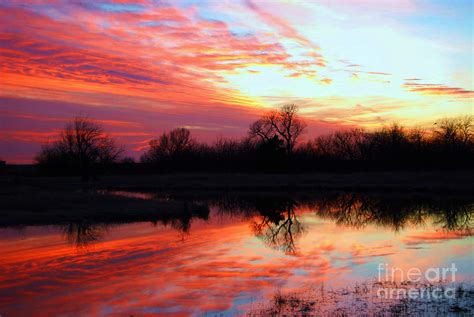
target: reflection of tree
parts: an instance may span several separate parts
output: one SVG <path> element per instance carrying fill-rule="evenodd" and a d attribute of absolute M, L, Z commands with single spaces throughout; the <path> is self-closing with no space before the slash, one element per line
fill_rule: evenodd
<path fill-rule="evenodd" d="M 295 211 L 296 204 L 293 201 L 289 200 L 274 204 L 275 201 L 266 206 L 260 206 L 259 212 L 260 216 L 253 222 L 252 226 L 254 231 L 257 236 L 265 241 L 267 245 L 273 248 L 279 249 L 289 254 L 294 254 L 296 251 L 295 240 L 303 231 L 303 226 L 297 218 Z"/>
<path fill-rule="evenodd" d="M 370 224 L 388 227 L 395 231 L 401 230 L 408 226 L 415 226 L 424 224 L 428 217 L 432 217 L 435 225 L 450 231 L 461 230 L 473 230 L 473 225 L 472 221 L 474 206 L 469 200 L 457 199 L 446 199 L 408 198 L 389 196 L 372 196 L 356 193 L 347 193 L 339 195 L 319 199 L 309 204 L 317 210 L 319 216 L 332 219 L 339 225 L 345 225 L 357 228 L 361 228 Z"/>
<path fill-rule="evenodd" d="M 68 242 L 73 245 L 78 249 L 85 249 L 94 243 L 98 241 L 107 229 L 109 225 L 103 224 L 94 224 L 89 222 L 81 221 L 79 222 L 72 222 L 66 225 L 64 229 L 64 233 L 66 236 Z"/>
<path fill-rule="evenodd" d="M 473 217 L 474 219 L 474 204 L 470 203 L 466 204 L 461 202 L 452 202 L 443 205 L 434 216 L 435 225 L 439 226 L 446 230 L 451 231 L 461 230 L 466 231 L 472 232 L 474 228 Z"/>
<path fill-rule="evenodd" d="M 312 209 L 316 211 L 318 216 L 333 220 L 339 225 L 362 228 L 368 225 L 376 225 L 396 231 L 400 231 L 409 226 L 419 226 L 425 224 L 430 217 L 434 221 L 435 226 L 451 231 L 461 230 L 470 232 L 473 228 L 472 223 L 474 208 L 471 198 L 466 196 L 454 197 L 444 195 L 438 196 L 416 196 L 408 195 L 356 193 L 347 192 L 335 194 L 311 195 L 305 193 L 298 195 L 273 193 L 256 195 L 245 193 L 234 193 L 217 196 L 200 194 L 199 198 L 216 209 L 218 215 L 226 217 L 235 217 L 241 219 L 251 219 L 251 225 L 255 235 L 265 241 L 268 246 L 290 253 L 296 253 L 296 240 L 303 231 L 303 227 L 296 215 L 299 208 Z M 179 200 L 197 200 L 195 195 L 192 199 L 180 196 Z"/>
<path fill-rule="evenodd" d="M 159 223 L 165 226 L 170 226 L 184 235 L 188 234 L 191 227 L 192 220 L 196 218 L 204 220 L 208 220 L 209 216 L 209 208 L 207 204 L 191 202 L 186 202 L 178 204 L 174 204 L 174 207 L 166 211 L 159 211 L 152 214 L 143 215 L 133 214 L 129 214 L 128 219 L 118 218 L 109 221 L 103 220 L 95 222 L 85 220 L 71 221 L 64 227 L 63 231 L 69 243 L 79 249 L 85 249 L 98 242 L 103 235 L 112 224 L 129 223 L 136 222 L 149 221 L 156 226 Z"/>
<path fill-rule="evenodd" d="M 297 216 L 299 208 L 314 209 L 319 217 L 333 220 L 336 224 L 358 228 L 362 228 L 368 225 L 376 225 L 395 231 L 403 230 L 407 226 L 422 226 L 430 217 L 436 227 L 451 231 L 463 231 L 471 233 L 473 229 L 474 202 L 470 197 L 409 197 L 397 195 L 371 195 L 364 193 L 347 193 L 315 196 L 307 195 L 277 195 L 277 193 L 256 196 L 248 193 L 243 194 L 234 193 L 218 196 L 210 194 L 196 194 L 192 196 L 179 196 L 167 195 L 165 201 L 145 200 L 147 210 L 135 208 L 143 211 L 116 213 L 111 217 L 94 221 L 86 220 L 70 221 L 64 230 L 69 242 L 80 249 L 98 241 L 110 225 L 114 224 L 149 221 L 156 225 L 161 224 L 175 229 L 184 235 L 189 234 L 194 219 L 208 220 L 211 208 L 217 212 L 213 215 L 250 221 L 254 234 L 270 247 L 292 254 L 296 253 L 297 248 L 296 243 L 304 228 Z"/>
<path fill-rule="evenodd" d="M 196 218 L 204 220 L 208 220 L 210 211 L 207 204 L 189 203 L 185 203 L 181 209 L 179 213 L 166 213 L 161 215 L 151 222 L 155 225 L 159 222 L 166 226 L 170 226 L 183 234 L 188 234 L 191 227 L 191 223 L 194 218 Z"/>

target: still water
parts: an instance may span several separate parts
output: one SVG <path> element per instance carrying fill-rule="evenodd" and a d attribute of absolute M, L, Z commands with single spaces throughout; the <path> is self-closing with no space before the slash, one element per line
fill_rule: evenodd
<path fill-rule="evenodd" d="M 424 272 L 428 269 L 449 267 L 454 263 L 457 269 L 455 281 L 472 285 L 474 273 L 474 248 L 472 236 L 473 201 L 465 198 L 414 198 L 345 193 L 322 195 L 245 194 L 183 195 L 103 191 L 99 195 L 116 195 L 135 200 L 143 200 L 155 204 L 177 202 L 180 207 L 171 213 L 136 222 L 96 222 L 88 220 L 44 226 L 18 226 L 0 229 L 0 316 L 93 316 L 97 315 L 124 316 L 160 315 L 167 316 L 225 316 L 244 315 L 271 300 L 277 292 L 294 292 L 314 288 L 334 289 L 378 279 L 380 265 L 397 268 L 404 272 L 414 267 Z"/>

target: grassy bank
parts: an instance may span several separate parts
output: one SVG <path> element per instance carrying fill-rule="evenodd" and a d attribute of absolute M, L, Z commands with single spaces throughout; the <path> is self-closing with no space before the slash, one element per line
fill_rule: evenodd
<path fill-rule="evenodd" d="M 371 281 L 341 288 L 326 288 L 322 285 L 303 292 L 283 294 L 277 291 L 272 300 L 267 303 L 253 303 L 253 308 L 245 315 L 249 317 L 272 316 L 471 316 L 474 312 L 474 288 L 471 284 L 437 282 L 433 284 L 425 282 L 413 283 L 405 281 L 401 283 L 391 282 L 381 282 Z"/>

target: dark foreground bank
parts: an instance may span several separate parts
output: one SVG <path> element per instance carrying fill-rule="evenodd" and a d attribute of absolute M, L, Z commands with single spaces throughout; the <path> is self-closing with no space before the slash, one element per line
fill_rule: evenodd
<path fill-rule="evenodd" d="M 399 214 L 404 205 L 400 207 L 400 202 L 406 201 L 408 205 L 432 206 L 432 201 L 442 199 L 452 201 L 451 197 L 461 197 L 462 205 L 471 204 L 474 191 L 472 170 L 464 172 L 428 172 L 412 173 L 406 172 L 331 174 L 291 174 L 287 175 L 245 174 L 184 174 L 124 176 L 106 176 L 94 182 L 82 183 L 78 177 L 18 177 L 4 176 L 0 178 L 0 226 L 13 226 L 78 222 L 126 223 L 131 222 L 184 219 L 188 221 L 194 217 L 204 217 L 208 210 L 208 200 L 220 199 L 228 202 L 224 197 L 239 195 L 249 197 L 241 200 L 255 202 L 256 197 L 265 197 L 269 201 L 277 203 L 283 201 L 281 210 L 286 210 L 288 204 L 325 199 L 330 195 L 344 193 L 376 197 L 363 200 L 365 205 L 382 202 L 382 206 L 394 206 L 389 210 L 384 210 L 384 214 Z M 143 192 L 136 195 L 109 195 L 115 192 Z M 436 209 L 444 209 L 447 204 L 435 202 Z M 427 198 L 420 205 L 419 197 Z M 358 201 L 349 197 L 348 203 Z M 336 208 L 347 206 L 345 202 Z M 245 210 L 249 206 L 245 205 L 240 208 Z M 262 212 L 268 211 L 263 207 Z"/>
<path fill-rule="evenodd" d="M 207 220 L 211 211 L 217 208 L 224 213 L 246 218 L 263 217 L 264 222 L 279 224 L 286 219 L 292 219 L 295 210 L 300 209 L 317 211 L 319 215 L 324 215 L 341 223 L 361 227 L 377 219 L 377 224 L 382 224 L 394 229 L 401 228 L 413 221 L 417 223 L 425 217 L 436 216 L 445 229 L 472 229 L 474 198 L 467 192 L 435 193 L 417 191 L 405 192 L 386 191 L 308 190 L 168 190 L 149 190 L 74 188 L 45 188 L 22 185 L 1 189 L 0 194 L 0 227 L 39 225 L 62 225 L 73 224 L 87 227 L 99 224 L 114 224 L 144 222 L 171 224 L 180 228 L 189 228 L 193 219 Z"/>
<path fill-rule="evenodd" d="M 248 173 L 244 174 L 228 173 L 187 173 L 148 175 L 116 175 L 102 176 L 95 180 L 85 183 L 80 181 L 79 177 L 70 176 L 66 177 L 35 177 L 8 175 L 0 176 L 0 187 L 14 189 L 25 187 L 48 189 L 132 189 L 139 190 L 143 189 L 158 190 L 294 190 L 337 190 L 414 192 L 435 192 L 474 193 L 474 170 L 462 170 L 460 171 L 437 171 L 413 172 L 397 171 L 375 172 L 333 173 L 270 174 Z"/>

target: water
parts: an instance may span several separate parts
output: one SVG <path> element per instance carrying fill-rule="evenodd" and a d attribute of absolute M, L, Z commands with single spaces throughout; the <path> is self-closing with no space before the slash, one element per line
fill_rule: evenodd
<path fill-rule="evenodd" d="M 0 316 L 70 316 L 115 315 L 119 316 L 170 315 L 244 315 L 251 311 L 255 312 L 273 299 L 276 293 L 304 293 L 312 289 L 340 290 L 347 287 L 376 281 L 388 271 L 378 272 L 381 264 L 405 274 L 412 267 L 424 272 L 430 268 L 448 268 L 454 264 L 457 269 L 454 281 L 449 274 L 443 280 L 473 286 L 473 200 L 465 197 L 412 197 L 344 193 L 320 194 L 285 194 L 281 193 L 239 194 L 210 193 L 178 194 L 118 192 L 102 191 L 98 195 L 117 196 L 159 206 L 165 202 L 172 212 L 160 211 L 151 216 L 134 219 L 132 210 L 129 223 L 121 219 L 97 222 L 87 218 L 53 225 L 17 226 L 0 229 Z M 404 278 L 398 274 L 393 278 L 399 282 Z"/>

